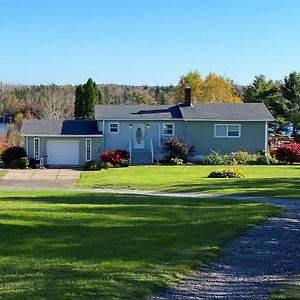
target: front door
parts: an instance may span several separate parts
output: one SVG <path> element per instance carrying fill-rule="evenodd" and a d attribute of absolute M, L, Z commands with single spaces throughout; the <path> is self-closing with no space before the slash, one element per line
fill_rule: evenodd
<path fill-rule="evenodd" d="M 144 149 L 145 145 L 145 125 L 143 124 L 134 124 L 134 148 L 137 149 Z"/>

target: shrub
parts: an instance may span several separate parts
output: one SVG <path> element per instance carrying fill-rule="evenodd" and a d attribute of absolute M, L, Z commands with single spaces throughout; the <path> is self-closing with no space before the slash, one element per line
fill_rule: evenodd
<path fill-rule="evenodd" d="M 178 158 L 186 161 L 188 157 L 194 153 L 194 147 L 187 142 L 187 141 L 182 138 L 176 137 L 171 137 L 163 139 L 163 152 L 168 154 L 171 158 L 175 158 L 176 157 Z"/>
<path fill-rule="evenodd" d="M 202 164 L 207 165 L 222 165 L 227 164 L 228 160 L 228 159 L 227 155 L 223 155 L 218 152 L 211 150 L 211 153 L 207 155 L 204 156 L 204 157 L 201 161 Z"/>
<path fill-rule="evenodd" d="M 122 166 L 122 163 L 125 161 L 129 161 L 130 157 L 129 158 L 129 154 L 126 150 L 116 149 L 114 150 L 110 150 L 103 152 L 100 156 L 100 157 L 103 162 L 108 162 L 110 163 L 114 166 Z"/>
<path fill-rule="evenodd" d="M 237 169 L 223 169 L 225 170 L 212 171 L 208 176 L 208 178 L 244 178 L 246 177 L 244 173 L 241 170 Z"/>
<path fill-rule="evenodd" d="M 8 166 L 12 160 L 21 159 L 19 158 L 26 157 L 26 152 L 24 148 L 22 147 L 16 146 L 12 146 L 14 147 L 7 148 L 2 154 L 2 159 L 4 163 L 4 164 Z"/>
<path fill-rule="evenodd" d="M 23 157 L 21 158 L 12 160 L 9 164 L 9 168 L 25 169 L 28 168 L 29 164 L 29 161 L 27 157 Z"/>
<path fill-rule="evenodd" d="M 0 133 L 0 159 L 2 154 L 9 146 L 8 141 L 6 136 L 5 136 Z"/>
<path fill-rule="evenodd" d="M 100 170 L 101 170 L 101 164 L 95 161 L 96 160 L 92 160 L 87 162 L 86 162 L 83 169 L 87 171 Z"/>
<path fill-rule="evenodd" d="M 181 159 L 177 157 L 173 158 L 171 158 L 170 163 L 174 164 L 175 165 L 183 165 L 184 161 Z"/>
<path fill-rule="evenodd" d="M 242 151 L 239 151 L 235 152 L 231 152 L 228 156 L 228 161 L 232 161 L 235 162 L 231 164 L 240 164 L 244 165 L 249 163 L 252 159 L 253 161 L 253 155 L 249 154 L 248 152 Z"/>
<path fill-rule="evenodd" d="M 300 144 L 296 143 L 292 143 L 294 144 L 287 144 L 280 147 L 275 151 L 275 158 L 276 158 L 280 161 L 286 162 L 291 164 L 295 162 L 300 162 Z"/>
<path fill-rule="evenodd" d="M 109 162 L 101 162 L 100 165 L 101 169 L 108 169 L 113 167 L 113 165 Z"/>

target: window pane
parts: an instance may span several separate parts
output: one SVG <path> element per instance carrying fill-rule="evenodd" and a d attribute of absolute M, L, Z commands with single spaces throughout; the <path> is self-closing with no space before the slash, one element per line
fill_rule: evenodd
<path fill-rule="evenodd" d="M 173 135 L 174 133 L 174 128 L 173 124 L 164 124 L 163 127 L 163 134 L 166 135 Z"/>
<path fill-rule="evenodd" d="M 228 125 L 228 136 L 239 136 L 239 126 L 234 125 L 230 125 L 229 127 Z"/>
<path fill-rule="evenodd" d="M 113 133 L 117 133 L 119 128 L 118 129 L 118 124 L 116 123 L 112 123 L 108 126 L 110 126 L 109 129 L 109 131 Z"/>
<path fill-rule="evenodd" d="M 225 125 L 217 125 L 216 128 L 216 136 L 221 137 L 226 137 L 227 135 L 227 126 Z"/>

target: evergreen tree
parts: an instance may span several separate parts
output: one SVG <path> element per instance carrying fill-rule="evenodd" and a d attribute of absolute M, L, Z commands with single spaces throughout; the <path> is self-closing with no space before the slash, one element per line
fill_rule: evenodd
<path fill-rule="evenodd" d="M 100 104 L 102 101 L 102 97 L 100 92 L 95 82 L 90 78 L 89 78 L 87 82 L 83 85 L 79 85 L 76 89 L 75 104 L 75 117 L 77 118 L 94 119 L 95 107 L 96 104 Z"/>

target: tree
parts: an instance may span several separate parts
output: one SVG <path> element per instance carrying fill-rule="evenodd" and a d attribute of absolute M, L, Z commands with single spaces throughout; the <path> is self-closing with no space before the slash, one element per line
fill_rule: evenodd
<path fill-rule="evenodd" d="M 286 102 L 287 108 L 288 110 L 286 116 L 286 120 L 290 122 L 290 123 L 293 127 L 293 136 L 296 137 L 299 135 L 300 125 L 300 73 L 294 72 L 293 72 L 284 78 L 284 83 L 281 88 L 282 94 Z"/>
<path fill-rule="evenodd" d="M 203 82 L 201 94 L 199 98 L 199 102 L 210 103 L 239 103 L 243 101 L 239 98 L 236 94 L 234 87 L 233 82 L 219 75 L 212 73 L 210 73 Z"/>
<path fill-rule="evenodd" d="M 224 102 L 229 103 L 238 103 L 242 101 L 236 94 L 235 89 L 233 83 L 229 80 L 217 74 L 211 73 L 203 80 L 199 72 L 197 71 L 191 71 L 185 75 L 180 78 L 177 89 L 177 100 L 180 101 L 182 100 L 182 96 L 184 92 L 185 87 L 187 86 L 191 87 L 192 91 L 192 102 L 207 103 L 220 103 Z"/>
<path fill-rule="evenodd" d="M 203 82 L 203 81 L 199 72 L 197 71 L 190 71 L 185 75 L 181 76 L 178 85 L 177 90 L 176 97 L 178 101 L 182 101 L 182 99 L 184 94 L 184 90 L 188 85 L 192 90 L 192 102 L 199 102 L 199 99 L 201 95 L 203 87 L 202 88 Z"/>
<path fill-rule="evenodd" d="M 75 96 L 75 110 L 74 114 L 76 118 L 79 118 L 94 119 L 95 105 L 101 103 L 102 99 L 101 94 L 96 84 L 90 77 L 87 82 L 85 84 L 77 86 Z"/>
<path fill-rule="evenodd" d="M 281 88 L 281 83 L 266 79 L 264 75 L 255 76 L 254 82 L 248 86 L 244 90 L 243 98 L 244 102 L 255 103 L 264 103 L 270 111 L 275 118 L 275 122 L 271 123 L 272 131 L 286 131 L 287 122 L 286 117 L 288 110 L 287 106 L 282 95 Z"/>

